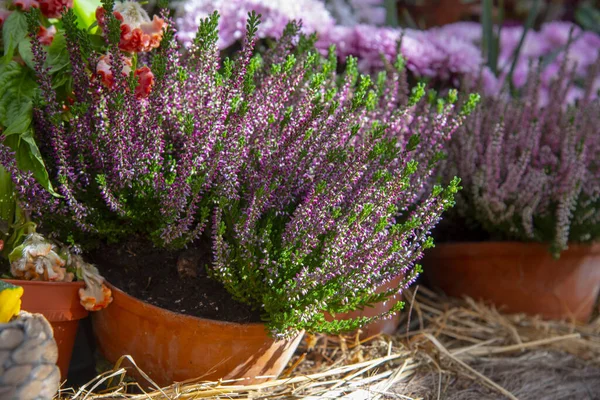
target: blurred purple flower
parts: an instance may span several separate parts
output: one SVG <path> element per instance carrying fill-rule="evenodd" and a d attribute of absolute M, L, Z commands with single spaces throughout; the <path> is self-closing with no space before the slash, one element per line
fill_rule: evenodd
<path fill-rule="evenodd" d="M 327 0 L 326 5 L 339 24 L 345 26 L 353 26 L 359 24 L 367 24 L 379 26 L 385 24 L 386 15 L 386 11 L 382 0 Z"/>
<path fill-rule="evenodd" d="M 258 38 L 276 38 L 280 37 L 287 23 L 293 20 L 302 20 L 302 32 L 313 33 L 326 31 L 335 26 L 335 21 L 325 7 L 324 2 L 317 0 L 297 0 L 291 1 L 269 0 L 193 0 L 178 3 L 176 23 L 178 27 L 178 39 L 188 46 L 195 36 L 200 20 L 207 17 L 216 10 L 220 14 L 218 47 L 223 49 L 242 39 L 248 13 L 252 11 L 262 15 L 262 21 L 257 32 Z"/>

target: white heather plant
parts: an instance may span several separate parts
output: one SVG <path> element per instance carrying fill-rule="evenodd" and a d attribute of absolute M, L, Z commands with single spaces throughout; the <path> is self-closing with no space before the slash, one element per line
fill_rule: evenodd
<path fill-rule="evenodd" d="M 108 61 L 90 47 L 68 11 L 63 20 L 72 65 L 74 98 L 68 114 L 64 114 L 42 68 L 38 73 L 43 101 L 35 107 L 36 132 L 56 190 L 64 197 L 49 202 L 35 195 L 40 187 L 15 167 L 9 147 L 1 146 L 2 164 L 12 173 L 23 204 L 57 234 L 88 240 L 116 240 L 134 236 L 168 249 L 195 245 L 205 229 L 211 232 L 212 264 L 209 268 L 212 277 L 222 283 L 235 299 L 261 310 L 274 335 L 284 338 L 301 330 L 332 333 L 355 329 L 371 320 L 367 318 L 326 322 L 325 313 L 336 314 L 384 301 L 414 282 L 421 268 L 416 264 L 432 241 L 428 234 L 452 202 L 458 187 L 458 178 L 445 187 L 427 185 L 444 145 L 478 100 L 474 95 L 461 112 L 455 109 L 456 93 L 452 91 L 446 101 L 425 102 L 423 85 L 408 93 L 402 59 L 380 75 L 375 83 L 367 76 L 359 76 L 355 59 L 348 59 L 346 74 L 337 76 L 334 48 L 325 60 L 313 48 L 315 37 L 298 36 L 299 26 L 291 23 L 273 49 L 262 56 L 253 53 L 258 16 L 250 14 L 244 46 L 235 60 L 219 60 L 216 13 L 201 22 L 197 36 L 185 57 L 180 57 L 170 20 L 162 14 L 166 28 L 158 50 L 136 60 L 145 73 L 126 76 L 104 72 L 102 81 L 89 73 L 98 69 L 94 63 L 117 64 L 116 71 L 124 67 L 119 21 L 112 13 L 112 0 L 106 0 L 101 15 L 111 57 Z M 401 275 L 405 277 L 401 286 L 376 295 L 378 287 Z M 32 40 L 37 66 L 45 61 Z M 400 303 L 380 318 L 400 311 Z M 142 95 L 137 93 L 145 78 Z"/>

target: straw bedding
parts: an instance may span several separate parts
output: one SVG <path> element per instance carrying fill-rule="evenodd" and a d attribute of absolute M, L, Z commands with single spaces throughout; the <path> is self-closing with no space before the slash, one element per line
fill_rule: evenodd
<path fill-rule="evenodd" d="M 292 398 L 317 399 L 327 398 L 360 399 L 532 399 L 600 399 L 600 316 L 587 325 L 543 320 L 521 315 L 505 315 L 492 308 L 468 299 L 461 300 L 442 297 L 421 287 L 407 294 L 408 306 L 398 332 L 392 337 L 382 336 L 360 340 L 358 335 L 341 337 L 307 336 L 285 372 L 279 379 L 262 384 L 242 386 L 239 381 L 205 382 L 181 382 L 168 387 L 142 391 L 140 387 L 126 378 L 126 370 L 120 363 L 81 388 L 60 390 L 59 399 L 277 399 Z M 130 358 L 127 365 L 135 364 Z"/>

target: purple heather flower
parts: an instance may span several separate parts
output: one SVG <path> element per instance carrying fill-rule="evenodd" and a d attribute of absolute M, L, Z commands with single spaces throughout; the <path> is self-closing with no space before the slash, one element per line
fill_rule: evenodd
<path fill-rule="evenodd" d="M 510 68 L 514 53 L 524 32 L 523 26 L 513 26 L 511 27 L 503 27 L 500 32 L 500 45 L 499 62 L 501 68 L 506 67 Z M 551 44 L 542 33 L 529 30 L 527 34 L 520 50 L 519 57 L 525 59 L 534 59 L 548 53 L 551 48 Z"/>
<path fill-rule="evenodd" d="M 375 83 L 369 76 L 359 76 L 356 58 L 347 59 L 345 75 L 337 75 L 337 54 L 320 57 L 307 37 L 298 37 L 299 25 L 290 23 L 284 30 L 285 34 L 263 55 L 254 54 L 256 15 L 249 16 L 242 48 L 233 61 L 221 60 L 218 44 L 216 13 L 201 22 L 199 35 L 182 57 L 169 20 L 161 45 L 145 60 L 156 79 L 149 97 L 140 99 L 127 89 L 127 78 L 115 73 L 115 84 L 109 88 L 89 73 L 104 53 L 89 49 L 91 56 L 83 58 L 73 11 L 63 18 L 72 68 L 75 100 L 68 115 L 61 113 L 62 97 L 53 90 L 39 42 L 32 39 L 41 98 L 34 111 L 36 135 L 53 184 L 63 197 L 51 203 L 34 191 L 31 174 L 18 172 L 11 151 L 0 144 L 0 162 L 10 173 L 27 209 L 60 236 L 117 241 L 134 236 L 158 246 L 179 248 L 206 240 L 211 248 L 212 274 L 238 300 L 262 309 L 277 336 L 290 336 L 300 330 L 333 332 L 357 328 L 360 320 L 348 321 L 343 324 L 323 322 L 323 314 L 349 311 L 374 302 L 384 301 L 414 281 L 420 269 L 415 265 L 432 244 L 428 234 L 451 205 L 459 182 L 432 187 L 433 169 L 446 143 L 462 123 L 466 114 L 455 109 L 456 92 L 451 92 L 445 102 L 426 99 L 424 85 L 410 91 L 402 58 L 385 64 Z M 406 279 L 394 292 L 378 298 L 375 289 L 401 275 Z M 112 65 L 124 59 L 116 45 L 111 48 Z"/>
<path fill-rule="evenodd" d="M 220 15 L 218 48 L 224 49 L 243 38 L 246 21 L 248 13 L 252 11 L 262 15 L 262 21 L 257 33 L 258 38 L 277 38 L 281 36 L 286 25 L 293 20 L 302 20 L 303 32 L 309 33 L 316 32 L 323 32 L 334 26 L 335 21 L 326 9 L 322 1 L 316 0 L 297 0 L 291 1 L 269 0 L 192 0 L 178 3 L 176 23 L 178 27 L 178 37 L 184 44 L 189 45 L 195 36 L 200 20 L 205 18 L 217 10 Z"/>
<path fill-rule="evenodd" d="M 438 67 L 437 77 L 441 79 L 446 80 L 453 76 L 476 76 L 481 69 L 484 61 L 481 55 L 481 50 L 472 43 L 457 36 L 450 36 L 441 31 L 434 30 L 427 33 L 426 39 L 434 44 L 444 56 L 443 64 Z"/>
<path fill-rule="evenodd" d="M 488 96 L 454 136 L 450 143 L 447 164 L 440 170 L 449 177 L 461 175 L 463 189 L 457 197 L 456 221 L 473 223 L 489 233 L 494 238 L 544 242 L 550 244 L 555 255 L 567 248 L 570 242 L 590 242 L 600 237 L 600 170 L 596 161 L 600 158 L 600 100 L 590 98 L 584 89 L 574 86 L 566 61 L 554 73 L 554 78 L 544 84 L 544 77 L 537 74 L 535 69 L 529 72 L 520 98 Z M 596 72 L 589 72 L 584 88 L 592 86 L 597 79 Z M 577 101 L 577 106 L 567 106 Z"/>
<path fill-rule="evenodd" d="M 463 22 L 459 22 L 448 24 L 438 28 L 433 28 L 429 30 L 439 32 L 440 35 L 444 35 L 458 38 L 471 43 L 477 43 L 481 41 L 482 33 L 482 28 L 480 23 L 474 22 L 467 22 Z"/>
<path fill-rule="evenodd" d="M 573 37 L 577 37 L 582 31 L 580 27 L 575 24 L 571 22 L 561 21 L 554 21 L 547 23 L 543 24 L 540 30 L 541 35 L 543 35 L 544 39 L 549 43 L 555 48 L 557 47 L 564 46 L 568 42 L 571 31 Z"/>
<path fill-rule="evenodd" d="M 359 24 L 364 24 L 380 26 L 385 24 L 386 16 L 386 10 L 382 0 L 325 0 L 326 5 L 336 20 L 339 25 L 346 26 L 353 26 Z"/>

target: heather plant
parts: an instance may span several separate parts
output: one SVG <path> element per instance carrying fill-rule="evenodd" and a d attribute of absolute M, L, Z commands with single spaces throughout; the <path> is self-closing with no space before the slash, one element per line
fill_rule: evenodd
<path fill-rule="evenodd" d="M 357 72 L 357 60 L 349 58 L 344 76 L 337 75 L 335 49 L 324 59 L 314 48 L 315 36 L 299 35 L 300 25 L 291 22 L 274 48 L 261 56 L 253 51 L 259 20 L 253 12 L 248 19 L 243 47 L 235 59 L 219 59 L 216 12 L 202 21 L 192 45 L 183 58 L 176 42 L 172 21 L 163 13 L 162 39 L 156 50 L 132 57 L 122 44 L 125 21 L 113 13 L 114 1 L 106 0 L 97 14 L 109 51 L 101 53 L 94 49 L 69 9 L 62 17 L 73 79 L 73 100 L 65 111 L 43 67 L 46 58 L 34 36 L 32 47 L 41 95 L 34 105 L 34 124 L 43 157 L 59 197 L 52 197 L 27 173 L 16 168 L 11 148 L 1 145 L 2 164 L 11 172 L 23 206 L 59 237 L 83 243 L 93 241 L 121 241 L 134 236 L 166 250 L 199 245 L 208 235 L 213 259 L 208 271 L 238 300 L 261 310 L 265 320 L 276 336 L 290 336 L 299 330 L 333 332 L 353 329 L 372 320 L 367 318 L 326 322 L 325 315 L 345 312 L 383 301 L 401 291 L 416 279 L 423 250 L 433 245 L 429 233 L 458 190 L 458 178 L 443 186 L 429 186 L 434 166 L 441 159 L 444 145 L 476 103 L 476 95 L 459 111 L 455 109 L 456 93 L 452 90 L 447 98 L 425 97 L 423 84 L 409 92 L 402 57 L 374 80 Z M 399 276 L 405 277 L 402 286 L 377 294 L 377 287 Z M 379 318 L 391 316 L 403 306 L 401 302 Z"/>
<path fill-rule="evenodd" d="M 565 100 L 574 84 L 573 78 L 577 71 L 568 68 L 569 64 L 565 60 L 550 86 L 549 101 L 543 108 L 539 104 L 539 92 L 543 73 L 539 67 L 529 75 L 528 82 L 521 97 L 485 98 L 480 106 L 457 131 L 449 147 L 448 163 L 442 170 L 450 177 L 456 174 L 461 177 L 464 189 L 458 196 L 452 219 L 454 224 L 466 225 L 488 232 L 492 239 L 546 242 L 556 257 L 572 243 L 590 243 L 600 237 L 600 113 L 600 101 L 592 97 L 593 83 L 597 75 L 599 63 L 590 71 L 584 86 L 588 91 L 576 105 L 565 107 Z"/>
<path fill-rule="evenodd" d="M 103 38 L 95 32 L 97 23 L 94 13 L 97 7 L 96 0 L 17 0 L 0 2 L 0 52 L 2 56 L 0 64 L 0 132 L 3 136 L 3 143 L 14 151 L 14 162 L 19 169 L 24 172 L 29 180 L 34 180 L 45 189 L 37 194 L 52 201 L 47 195 L 58 196 L 51 181 L 39 148 L 33 124 L 33 107 L 41 90 L 36 79 L 36 72 L 46 71 L 47 77 L 45 84 L 52 86 L 57 103 L 67 110 L 73 100 L 72 95 L 73 78 L 61 16 L 64 9 L 69 9 L 71 19 L 87 30 L 84 38 L 99 51 L 106 48 Z M 0 166 L 0 243 L 5 259 L 30 234 L 35 233 L 35 225 L 27 211 L 23 211 L 15 195 L 10 174 Z M 123 24 L 119 46 L 131 54 L 156 47 L 162 35 L 161 20 L 151 20 L 139 6 L 127 10 L 121 2 L 115 7 L 122 21 L 124 13 L 127 19 Z M 141 70 L 135 70 L 144 78 L 139 86 L 138 93 L 148 87 L 148 74 Z M 44 54 L 44 63 L 36 65 L 34 50 L 38 55 Z M 104 71 L 100 68 L 101 78 Z"/>

